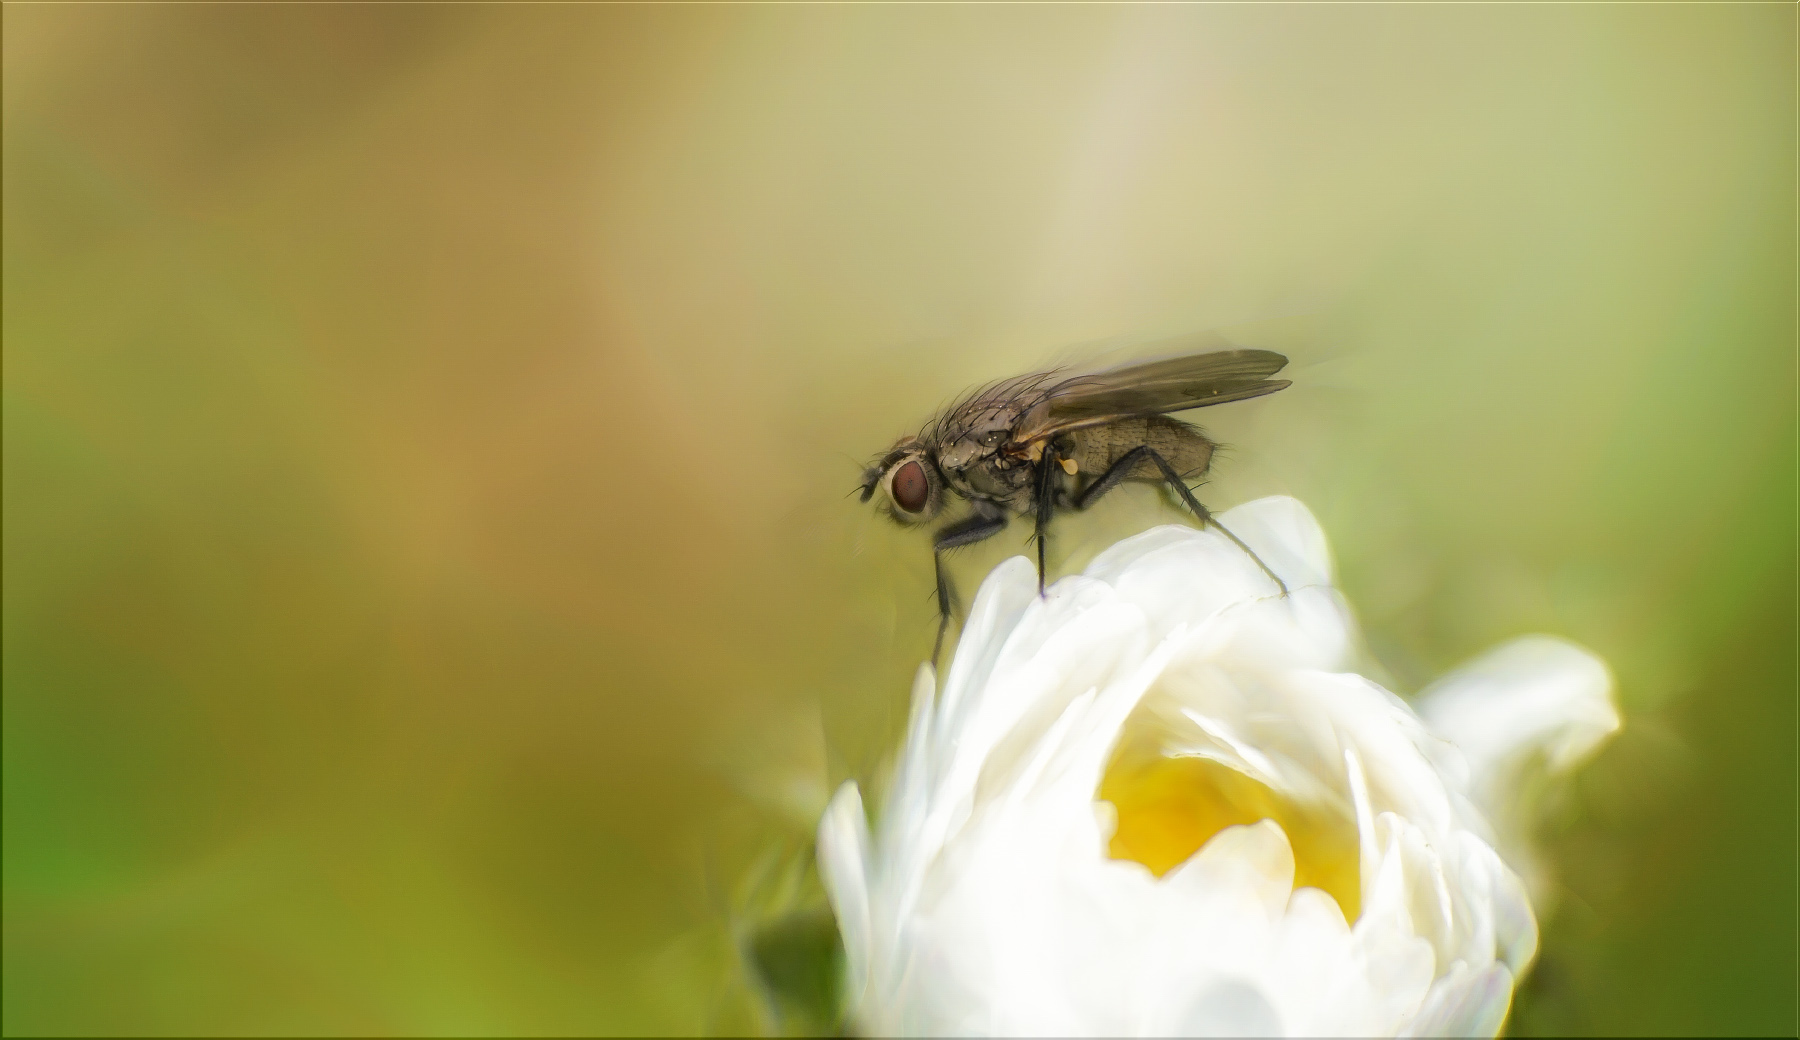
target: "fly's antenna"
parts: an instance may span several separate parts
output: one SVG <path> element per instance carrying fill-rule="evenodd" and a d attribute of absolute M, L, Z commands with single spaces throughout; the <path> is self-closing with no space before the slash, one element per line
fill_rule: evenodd
<path fill-rule="evenodd" d="M 860 461 L 846 453 L 839 452 L 844 458 L 862 471 L 862 480 L 843 497 L 860 493 L 862 502 L 867 502 L 872 496 L 875 487 L 878 483 L 883 468 L 877 464 L 873 466 Z"/>

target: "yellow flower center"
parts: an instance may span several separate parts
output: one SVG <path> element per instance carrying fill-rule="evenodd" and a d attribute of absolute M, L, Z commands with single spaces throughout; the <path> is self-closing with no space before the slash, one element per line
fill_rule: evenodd
<path fill-rule="evenodd" d="M 1335 898 L 1347 920 L 1353 923 L 1360 913 L 1359 843 L 1355 821 L 1331 806 L 1305 804 L 1288 797 L 1232 766 L 1207 758 L 1165 755 L 1140 741 L 1122 743 L 1103 775 L 1098 797 L 1116 808 L 1117 828 L 1108 847 L 1111 858 L 1140 862 L 1159 878 L 1197 852 L 1213 835 L 1230 826 L 1272 819 L 1285 831 L 1295 856 L 1295 887 L 1313 886 Z"/>

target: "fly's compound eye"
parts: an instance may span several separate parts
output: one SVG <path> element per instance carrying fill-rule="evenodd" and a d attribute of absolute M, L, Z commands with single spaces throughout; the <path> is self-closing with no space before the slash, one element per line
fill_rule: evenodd
<path fill-rule="evenodd" d="M 929 482 L 921 464 L 916 460 L 907 462 L 895 471 L 891 484 L 892 498 L 899 507 L 909 513 L 918 513 L 923 511 L 929 499 Z"/>
<path fill-rule="evenodd" d="M 888 467 L 881 480 L 891 515 L 903 523 L 911 524 L 926 521 L 941 508 L 942 498 L 934 472 L 925 458 L 915 454 L 902 457 Z"/>

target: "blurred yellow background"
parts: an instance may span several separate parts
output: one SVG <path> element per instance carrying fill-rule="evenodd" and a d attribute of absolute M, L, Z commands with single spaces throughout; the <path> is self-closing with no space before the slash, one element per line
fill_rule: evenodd
<path fill-rule="evenodd" d="M 1384 676 L 1403 693 L 1508 635 L 1544 630 L 1582 641 L 1613 663 L 1628 716 L 1624 735 L 1582 778 L 1547 834 L 1563 883 L 1514 1032 L 1791 1032 L 1795 1027 L 1795 10 L 1792 6 L 774 7 L 11 5 L 4 7 L 4 1030 L 9 1033 L 446 1033 L 721 1032 L 808 1027 L 767 1000 L 739 957 L 761 916 L 807 909 L 803 849 L 831 784 L 878 775 L 933 629 L 928 542 L 849 499 L 862 463 L 971 383 L 1210 328 L 1293 357 L 1291 391 L 1195 416 L 1233 447 L 1201 497 L 1217 509 L 1266 493 L 1295 493 L 1320 515 Z M 1117 536 L 1180 516 L 1144 489 L 1061 525 L 1051 564 L 1066 573 Z M 1019 525 L 957 562 L 961 589 L 1026 544 Z"/>

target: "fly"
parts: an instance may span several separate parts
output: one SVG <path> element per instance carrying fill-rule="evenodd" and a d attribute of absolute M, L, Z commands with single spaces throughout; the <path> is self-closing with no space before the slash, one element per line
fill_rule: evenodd
<path fill-rule="evenodd" d="M 1250 556 L 1285 596 L 1287 585 L 1197 500 L 1185 480 L 1207 473 L 1217 444 L 1199 428 L 1169 414 L 1263 396 L 1290 386 L 1290 381 L 1270 378 L 1288 363 L 1284 355 L 1265 350 L 1231 348 L 1197 352 L 1072 377 L 1058 369 L 1019 377 L 978 389 L 937 415 L 916 435 L 904 438 L 865 470 L 860 496 L 864 503 L 879 492 L 891 517 L 905 525 L 928 523 L 946 508 L 952 495 L 969 503 L 969 514 L 937 530 L 933 540 L 939 627 L 933 654 L 935 661 L 951 616 L 951 589 L 944 567 L 945 552 L 990 538 L 1005 528 L 1011 515 L 1034 516 L 1039 590 L 1043 594 L 1048 526 L 1056 510 L 1084 510 L 1126 480 L 1168 485 L 1204 527 L 1214 527 Z M 1206 336 L 1207 346 L 1223 343 Z"/>

